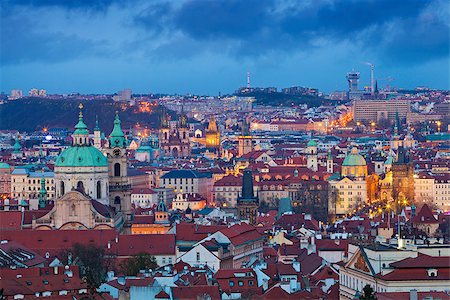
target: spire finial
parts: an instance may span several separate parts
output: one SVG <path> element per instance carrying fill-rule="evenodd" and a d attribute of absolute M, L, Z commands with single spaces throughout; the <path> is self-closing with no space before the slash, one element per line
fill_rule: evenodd
<path fill-rule="evenodd" d="M 79 107 L 80 110 L 79 115 L 79 119 L 82 120 L 83 116 L 82 110 L 84 106 L 83 105 L 81 102 L 78 107 Z"/>

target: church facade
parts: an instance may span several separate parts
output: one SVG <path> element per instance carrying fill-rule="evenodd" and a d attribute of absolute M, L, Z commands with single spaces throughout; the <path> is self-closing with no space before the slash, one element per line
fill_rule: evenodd
<path fill-rule="evenodd" d="M 167 113 L 163 112 L 161 119 L 161 125 L 159 131 L 159 141 L 161 154 L 166 157 L 187 157 L 191 154 L 191 150 L 189 134 L 189 127 L 187 121 L 187 117 L 183 111 L 175 128 L 170 127 Z"/>
<path fill-rule="evenodd" d="M 54 171 L 55 175 L 56 199 L 47 214 L 33 221 L 33 228 L 40 229 L 91 229 L 118 228 L 131 219 L 131 187 L 127 173 L 127 157 L 126 153 L 127 141 L 121 128 L 118 113 L 116 113 L 113 130 L 110 135 L 107 147 L 99 149 L 92 144 L 89 135 L 89 131 L 83 120 L 82 105 L 80 105 L 79 119 L 72 136 L 73 141 L 71 146 L 64 150 L 57 158 Z M 46 203 L 43 203 L 42 207 L 46 207 Z"/>

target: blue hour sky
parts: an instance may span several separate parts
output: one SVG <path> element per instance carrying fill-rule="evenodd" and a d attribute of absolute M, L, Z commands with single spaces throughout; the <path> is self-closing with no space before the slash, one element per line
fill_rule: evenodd
<path fill-rule="evenodd" d="M 449 67 L 450 9 L 448 1 L 402 0 L 238 0 L 186 0 L 174 1 L 104 0 L 2 0 L 1 12 L 0 90 L 8 93 L 12 89 L 44 88 L 50 93 L 112 93 L 124 88 L 131 88 L 135 92 L 185 93 L 208 94 L 229 93 L 246 83 L 246 72 L 251 71 L 252 86 L 267 86 L 286 87 L 296 85 L 315 87 L 326 92 L 346 88 L 345 74 L 353 69 L 361 72 L 361 85 L 369 85 L 370 69 L 364 62 L 374 63 L 379 86 L 385 86 L 387 77 L 394 77 L 393 86 L 407 88 L 423 85 L 434 88 L 449 89 Z"/>

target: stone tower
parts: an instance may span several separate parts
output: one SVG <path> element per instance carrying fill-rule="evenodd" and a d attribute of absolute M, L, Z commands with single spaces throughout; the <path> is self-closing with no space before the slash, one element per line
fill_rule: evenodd
<path fill-rule="evenodd" d="M 215 119 L 213 115 L 211 115 L 207 130 L 206 131 L 206 148 L 213 149 L 218 149 L 220 145 L 220 133 L 217 127 L 217 124 Z"/>
<path fill-rule="evenodd" d="M 252 151 L 253 151 L 253 139 L 250 132 L 249 125 L 245 119 L 244 120 L 242 126 L 242 132 L 240 136 L 238 138 L 238 157 L 240 157 Z"/>
<path fill-rule="evenodd" d="M 316 141 L 312 140 L 310 140 L 307 145 L 307 167 L 311 170 L 315 172 L 318 171 L 318 166 L 317 149 L 317 145 Z"/>
<path fill-rule="evenodd" d="M 121 124 L 118 113 L 117 111 L 114 122 L 114 126 L 109 138 L 109 146 L 106 150 L 108 160 L 110 205 L 116 209 L 116 212 L 122 212 L 126 221 L 131 220 L 131 185 L 127 173 L 127 150 L 126 152 L 127 142 L 124 133 L 121 128 Z"/>
<path fill-rule="evenodd" d="M 333 159 L 332 155 L 331 150 L 328 151 L 327 160 L 327 173 L 333 174 L 332 173 L 334 172 Z"/>
<path fill-rule="evenodd" d="M 397 160 L 392 164 L 392 179 L 393 177 L 392 186 L 392 195 L 398 208 L 405 205 L 410 204 L 414 201 L 414 168 L 412 163 L 407 152 L 403 146 L 398 147 Z"/>
<path fill-rule="evenodd" d="M 99 127 L 98 118 L 98 116 L 96 116 L 96 121 L 94 131 L 94 139 L 93 137 L 94 147 L 95 147 L 100 150 L 101 150 L 102 147 L 101 142 L 101 131 Z"/>
<path fill-rule="evenodd" d="M 249 223 L 255 225 L 257 221 L 258 210 L 259 204 L 258 197 L 254 197 L 252 173 L 250 169 L 249 169 L 244 170 L 241 196 L 237 198 L 237 203 L 238 217 L 242 220 L 249 220 Z"/>

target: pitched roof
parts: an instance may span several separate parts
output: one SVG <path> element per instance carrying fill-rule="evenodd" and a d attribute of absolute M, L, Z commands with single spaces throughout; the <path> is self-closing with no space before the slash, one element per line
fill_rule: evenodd
<path fill-rule="evenodd" d="M 430 224 L 431 223 L 438 223 L 431 210 L 427 204 L 424 204 L 418 214 L 413 218 L 412 222 L 417 224 L 418 223 Z"/>
<path fill-rule="evenodd" d="M 414 268 L 437 268 L 441 267 L 442 268 L 449 267 L 450 260 L 450 256 L 431 256 L 424 254 L 420 253 L 417 257 L 413 258 L 409 257 L 396 262 L 390 263 L 390 266 L 400 269 L 407 268 L 409 269 Z"/>
<path fill-rule="evenodd" d="M 7 230 L 19 230 L 21 229 L 22 217 L 22 213 L 19 211 L 0 211 L 0 231 Z"/>
<path fill-rule="evenodd" d="M 208 295 L 212 299 L 221 299 L 220 294 L 218 286 L 197 285 L 193 286 L 172 287 L 172 295 L 174 299 L 185 300 L 196 300 L 200 297 Z"/>
<path fill-rule="evenodd" d="M 178 170 L 172 170 L 160 177 L 163 179 L 182 178 L 211 178 L 211 173 L 195 171 L 196 170 L 186 170 L 180 169 Z"/>
<path fill-rule="evenodd" d="M 148 235 L 144 234 L 138 234 L 136 235 L 118 235 L 118 243 L 111 243 L 111 248 L 108 252 L 115 253 L 120 256 L 126 256 L 133 255 L 144 252 L 153 255 L 175 255 L 175 234 L 152 234 Z"/>

